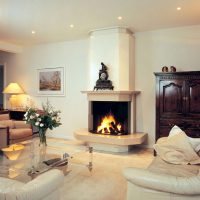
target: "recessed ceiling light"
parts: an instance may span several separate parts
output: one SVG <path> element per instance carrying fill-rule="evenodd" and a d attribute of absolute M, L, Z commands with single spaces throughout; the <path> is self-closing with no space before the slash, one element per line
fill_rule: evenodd
<path fill-rule="evenodd" d="M 118 20 L 122 20 L 122 16 L 118 16 L 117 18 Z"/>
<path fill-rule="evenodd" d="M 72 24 L 70 24 L 70 28 L 74 28 L 74 25 Z"/>
<path fill-rule="evenodd" d="M 177 6 L 177 10 L 180 11 L 181 9 L 180 5 L 178 8 Z"/>
<path fill-rule="evenodd" d="M 34 34 L 36 33 L 33 29 L 31 33 Z"/>

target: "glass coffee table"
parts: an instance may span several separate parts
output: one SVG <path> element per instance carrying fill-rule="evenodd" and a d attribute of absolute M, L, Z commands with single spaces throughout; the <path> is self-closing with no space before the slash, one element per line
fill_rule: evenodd
<path fill-rule="evenodd" d="M 43 147 L 39 146 L 39 138 L 36 137 L 31 140 L 29 140 L 12 145 L 7 148 L 2 149 L 0 156 L 0 177 L 5 177 L 18 180 L 23 182 L 27 182 L 34 178 L 40 174 L 51 169 L 56 168 L 62 170 L 65 175 L 74 170 L 75 166 L 80 166 L 86 168 L 91 173 L 93 165 L 92 161 L 93 151 L 92 147 L 86 146 L 77 142 L 59 139 L 49 138 L 47 140 L 47 146 Z"/>

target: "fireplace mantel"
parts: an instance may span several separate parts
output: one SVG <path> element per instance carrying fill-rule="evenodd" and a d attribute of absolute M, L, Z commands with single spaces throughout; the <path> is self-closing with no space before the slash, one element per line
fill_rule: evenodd
<path fill-rule="evenodd" d="M 140 94 L 140 91 L 120 91 L 104 90 L 98 91 L 81 91 L 82 93 L 87 94 L 88 101 L 132 101 L 133 97 L 134 97 L 139 94 Z"/>

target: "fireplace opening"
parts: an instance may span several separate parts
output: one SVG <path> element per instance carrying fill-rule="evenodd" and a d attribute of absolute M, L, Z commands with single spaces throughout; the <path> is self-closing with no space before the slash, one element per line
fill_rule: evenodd
<path fill-rule="evenodd" d="M 113 135 L 126 135 L 131 132 L 130 131 L 130 102 L 124 102 L 98 101 L 92 101 L 91 103 L 92 119 L 93 123 L 92 124 L 91 130 L 88 130 L 92 133 L 98 134 Z"/>

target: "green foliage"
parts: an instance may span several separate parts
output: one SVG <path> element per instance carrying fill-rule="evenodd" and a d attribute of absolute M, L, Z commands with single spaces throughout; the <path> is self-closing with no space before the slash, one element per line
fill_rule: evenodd
<path fill-rule="evenodd" d="M 46 104 L 42 104 L 42 110 L 34 108 L 28 108 L 27 112 L 25 113 L 24 118 L 27 124 L 31 124 L 31 125 L 36 127 L 40 129 L 38 130 L 47 130 L 48 128 L 52 130 L 52 129 L 57 127 L 61 125 L 60 120 L 60 113 L 62 113 L 58 110 L 55 111 L 53 107 L 51 105 L 49 101 L 48 100 Z"/>

